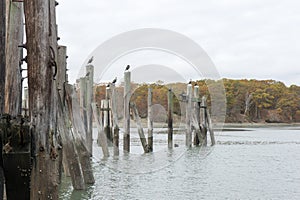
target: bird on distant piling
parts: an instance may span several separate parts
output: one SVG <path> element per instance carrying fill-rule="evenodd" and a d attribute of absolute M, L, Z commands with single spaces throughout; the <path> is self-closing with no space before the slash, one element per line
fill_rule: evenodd
<path fill-rule="evenodd" d="M 127 65 L 127 66 L 125 70 L 126 71 L 128 71 L 130 69 L 130 65 Z"/>
<path fill-rule="evenodd" d="M 88 61 L 87 65 L 88 64 L 92 63 L 94 57 L 92 56 Z"/>
<path fill-rule="evenodd" d="M 196 84 L 195 82 L 195 86 L 198 86 L 197 82 Z"/>
<path fill-rule="evenodd" d="M 192 84 L 192 80 L 190 80 L 188 84 Z"/>
<path fill-rule="evenodd" d="M 115 77 L 115 78 L 112 82 L 114 85 L 117 81 L 117 77 Z"/>
<path fill-rule="evenodd" d="M 108 84 L 107 83 L 106 88 L 109 88 L 110 86 L 110 84 Z"/>
<path fill-rule="evenodd" d="M 87 76 L 85 77 L 89 76 L 90 72 L 87 72 L 85 76 Z"/>

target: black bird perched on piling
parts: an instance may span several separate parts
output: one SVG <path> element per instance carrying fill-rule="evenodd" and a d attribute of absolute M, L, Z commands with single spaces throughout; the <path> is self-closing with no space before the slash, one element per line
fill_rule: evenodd
<path fill-rule="evenodd" d="M 115 78 L 112 82 L 114 85 L 117 81 L 117 77 L 115 77 Z"/>
<path fill-rule="evenodd" d="M 127 65 L 127 66 L 125 70 L 126 71 L 128 71 L 130 69 L 130 65 Z"/>
<path fill-rule="evenodd" d="M 85 77 L 89 76 L 90 72 L 87 72 L 85 76 L 87 76 Z"/>
<path fill-rule="evenodd" d="M 188 84 L 192 84 L 192 80 L 191 79 L 188 83 Z"/>
<path fill-rule="evenodd" d="M 92 63 L 94 57 L 92 56 L 88 61 L 87 65 L 88 64 Z"/>

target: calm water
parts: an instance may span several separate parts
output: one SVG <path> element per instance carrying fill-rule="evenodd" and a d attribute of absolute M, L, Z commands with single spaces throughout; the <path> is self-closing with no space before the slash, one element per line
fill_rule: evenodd
<path fill-rule="evenodd" d="M 250 128 L 245 131 L 235 130 L 218 133 L 216 137 L 218 144 L 214 147 L 200 148 L 194 147 L 188 150 L 184 146 L 184 135 L 177 134 L 173 140 L 180 146 L 171 150 L 166 149 L 167 136 L 163 134 L 155 134 L 155 152 L 151 154 L 142 154 L 142 149 L 136 133 L 131 137 L 132 153 L 126 156 L 121 152 L 118 158 L 111 157 L 106 160 L 102 160 L 101 149 L 95 145 L 93 163 L 96 183 L 88 187 L 87 191 L 73 191 L 70 179 L 65 178 L 61 187 L 60 199 L 187 199 L 300 199 L 300 127 L 290 127 L 272 128 Z"/>

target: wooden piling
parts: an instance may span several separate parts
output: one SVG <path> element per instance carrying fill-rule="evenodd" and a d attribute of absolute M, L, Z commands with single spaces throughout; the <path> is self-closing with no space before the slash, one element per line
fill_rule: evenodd
<path fill-rule="evenodd" d="M 63 145 L 63 150 L 65 154 L 67 161 L 71 178 L 74 189 L 79 190 L 85 189 L 85 185 L 84 178 L 82 170 L 78 153 L 74 143 L 74 139 L 70 123 L 70 120 L 68 116 L 68 113 L 64 107 L 59 96 L 58 101 L 59 99 L 59 108 L 57 114 L 58 112 L 58 118 L 61 119 L 57 121 L 58 123 L 58 130 L 61 136 Z"/>
<path fill-rule="evenodd" d="M 84 135 L 85 133 L 85 137 L 86 139 L 87 129 L 87 114 L 86 109 L 87 111 L 86 106 L 86 77 L 81 77 L 79 80 L 79 85 L 80 91 L 79 89 L 80 97 L 80 108 L 82 120 L 84 124 L 85 131 Z"/>
<path fill-rule="evenodd" d="M 8 14 L 9 21 L 8 22 L 6 42 L 6 70 L 5 93 L 5 107 L 4 109 L 5 113 L 8 113 L 13 116 L 16 116 L 21 114 L 22 91 L 22 87 L 21 80 L 22 77 L 20 69 L 21 65 L 20 66 L 20 61 L 22 58 L 23 53 L 23 48 L 17 47 L 23 43 L 23 36 L 24 32 L 23 25 L 23 4 L 16 2 L 10 2 Z"/>
<path fill-rule="evenodd" d="M 140 116 L 139 116 L 137 108 L 135 104 L 133 103 L 131 103 L 130 106 L 132 110 L 133 115 L 138 129 L 138 133 L 140 138 L 141 143 L 145 153 L 148 153 L 149 151 L 149 150 L 146 138 L 145 137 L 143 129 L 141 123 Z"/>
<path fill-rule="evenodd" d="M 129 105 L 131 94 L 131 85 L 130 87 L 131 81 L 131 72 L 129 71 L 125 71 L 124 74 L 124 125 L 123 127 L 124 131 L 123 140 L 124 144 L 123 148 L 124 152 L 130 152 L 130 116 Z"/>
<path fill-rule="evenodd" d="M 215 138 L 213 129 L 212 124 L 211 118 L 210 115 L 208 108 L 206 108 L 205 112 L 208 128 L 208 129 L 210 133 L 211 142 L 211 146 L 214 146 L 215 144 Z"/>
<path fill-rule="evenodd" d="M 115 84 L 113 82 L 111 85 L 111 99 L 112 105 L 111 105 L 113 120 L 113 142 L 114 156 L 118 156 L 119 154 L 119 129 L 118 120 L 117 105 L 116 92 L 115 88 Z"/>
<path fill-rule="evenodd" d="M 92 113 L 92 109 L 91 105 L 93 101 L 94 94 L 93 93 L 94 75 L 94 66 L 90 64 L 86 66 L 86 70 L 88 75 L 86 77 L 86 114 L 87 120 L 86 118 L 87 124 L 86 141 L 88 149 L 91 155 L 92 155 L 92 148 L 93 140 L 92 136 L 93 128 L 92 120 L 93 122 Z"/>
<path fill-rule="evenodd" d="M 199 123 L 200 123 L 200 103 L 199 86 L 197 85 L 195 86 L 194 87 L 194 109 L 193 107 L 194 113 L 195 126 L 194 134 L 194 145 L 197 146 L 200 144 L 201 137 L 198 137 L 201 135 Z"/>
<path fill-rule="evenodd" d="M 103 129 L 102 123 L 100 121 L 97 110 L 98 110 L 96 104 L 94 103 L 92 103 L 92 108 L 94 117 L 98 131 L 98 142 L 102 148 L 102 150 L 104 157 L 109 157 L 109 152 L 107 143 L 107 139 Z"/>
<path fill-rule="evenodd" d="M 193 85 L 189 84 L 187 86 L 187 99 L 186 116 L 186 145 L 187 147 L 191 147 L 192 143 L 192 138 L 191 121 L 192 104 L 192 86 Z"/>
<path fill-rule="evenodd" d="M 0 115 L 2 114 L 4 110 L 5 94 L 5 86 L 6 66 L 6 56 L 5 52 L 6 48 L 6 0 L 1 0 L 0 3 L 0 48 L 1 46 L 0 51 Z M 1 192 L 1 187 L 0 189 L 0 194 Z"/>
<path fill-rule="evenodd" d="M 66 46 L 60 46 L 58 47 L 57 56 L 58 56 L 57 61 L 57 65 L 58 69 L 57 70 L 56 87 L 58 91 L 58 94 L 56 95 L 59 95 L 63 105 L 65 106 L 65 94 L 66 74 L 66 50 L 67 50 Z M 58 167 L 59 175 L 59 180 L 61 180 L 62 174 L 62 169 L 63 169 L 65 176 L 70 176 L 70 173 L 66 156 L 67 156 L 65 151 L 59 151 L 60 155 L 59 156 L 60 161 L 59 162 L 59 169 Z M 58 142 L 62 143 L 61 141 Z"/>
<path fill-rule="evenodd" d="M 59 46 L 58 49 L 58 59 L 57 63 L 58 67 L 57 78 L 57 87 L 59 91 L 59 93 L 63 103 L 64 105 L 65 99 L 65 88 L 64 86 L 67 81 L 66 78 L 66 61 L 67 47 L 65 46 Z"/>
<path fill-rule="evenodd" d="M 33 161 L 31 177 L 31 199 L 58 199 L 58 183 L 57 179 L 58 175 L 57 169 L 52 166 L 58 161 L 52 155 L 56 148 L 54 141 L 55 135 L 51 129 L 52 124 L 51 117 L 52 104 L 51 100 L 53 81 L 55 65 L 55 59 L 52 52 L 55 51 L 55 47 L 51 46 L 50 40 L 49 36 L 53 36 L 50 32 L 50 14 L 52 9 L 50 1 L 39 0 L 34 1 L 24 1 L 26 32 L 27 49 L 28 73 L 29 97 L 30 121 L 32 125 L 32 131 L 35 139 L 34 142 Z"/>
<path fill-rule="evenodd" d="M 168 148 L 172 148 L 173 146 L 173 94 L 172 89 L 169 89 L 168 92 Z"/>
<path fill-rule="evenodd" d="M 95 181 L 93 174 L 91 162 L 90 157 L 90 153 L 85 142 L 83 133 L 84 131 L 84 126 L 81 119 L 79 112 L 78 114 L 79 107 L 80 109 L 79 103 L 77 99 L 77 95 L 75 95 L 75 90 L 72 85 L 68 84 L 66 84 L 66 100 L 67 106 L 66 110 L 68 111 L 71 122 L 73 127 L 72 131 L 76 149 L 78 153 L 81 166 L 85 183 L 90 184 L 94 183 Z"/>
<path fill-rule="evenodd" d="M 153 113 L 152 108 L 153 94 L 152 89 L 149 85 L 148 90 L 148 99 L 147 104 L 148 112 L 147 110 L 148 114 L 148 120 L 147 118 L 148 126 L 148 147 L 150 152 L 154 151 L 153 150 Z"/>
<path fill-rule="evenodd" d="M 207 97 L 203 96 L 201 102 L 200 109 L 201 107 L 200 111 L 200 115 L 202 128 L 201 133 L 203 140 L 203 146 L 207 146 L 207 125 L 206 114 L 205 114 L 207 106 L 206 102 L 206 98 Z"/>
<path fill-rule="evenodd" d="M 107 99 L 103 100 L 101 100 L 101 110 L 103 113 L 103 127 L 105 135 L 106 135 L 107 141 L 108 146 L 112 146 L 112 139 L 113 139 L 111 134 L 110 119 L 110 101 Z"/>
<path fill-rule="evenodd" d="M 4 109 L 5 95 L 5 88 L 6 64 L 6 55 L 5 57 L 6 44 L 6 0 L 1 0 L 0 3 L 0 116 L 2 116 Z M 1 200 L 4 195 L 4 178 L 3 165 L 2 152 L 0 154 L 0 198 Z M 0 146 L 1 152 L 2 150 L 2 138 L 0 133 Z"/>

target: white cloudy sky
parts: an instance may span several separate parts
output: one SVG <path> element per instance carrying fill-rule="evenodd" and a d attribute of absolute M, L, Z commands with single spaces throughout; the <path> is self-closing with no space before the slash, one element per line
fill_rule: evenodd
<path fill-rule="evenodd" d="M 101 0 L 66 0 L 58 2 L 61 4 L 57 7 L 57 22 L 61 39 L 59 43 L 68 46 L 68 64 L 70 81 L 74 82 L 82 65 L 97 46 L 114 36 L 124 32 L 142 28 L 155 28 L 168 29 L 183 34 L 198 43 L 208 54 L 216 66 L 221 77 L 236 78 L 275 79 L 285 82 L 287 85 L 294 84 L 300 85 L 300 1 L 296 0 L 214 0 L 207 1 L 199 0 Z M 154 63 L 141 63 L 141 65 L 146 66 Z M 163 64 L 157 61 L 153 64 Z"/>

